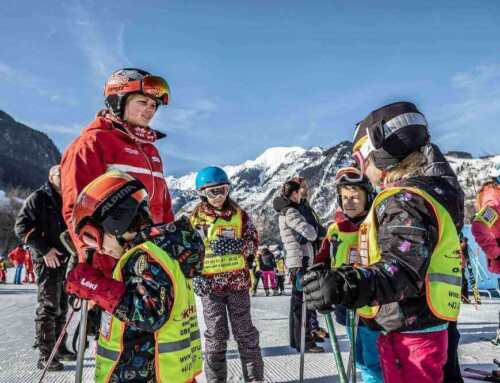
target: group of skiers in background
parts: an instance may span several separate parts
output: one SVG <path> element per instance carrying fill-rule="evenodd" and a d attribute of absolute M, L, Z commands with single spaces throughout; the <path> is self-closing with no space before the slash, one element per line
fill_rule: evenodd
<path fill-rule="evenodd" d="M 76 359 L 63 341 L 54 359 L 48 359 L 67 318 L 68 295 L 93 302 L 98 324 L 95 382 L 195 382 L 203 367 L 208 383 L 228 381 L 227 344 L 231 332 L 237 342 L 244 382 L 264 382 L 264 365 L 258 332 L 251 319 L 251 295 L 256 295 L 260 278 L 266 294 L 284 294 L 286 271 L 291 285 L 289 326 L 291 347 L 300 352 L 324 352 L 318 344 L 330 335 L 319 326 L 318 315 L 335 312 L 336 322 L 358 332 L 350 332 L 356 364 L 364 382 L 462 382 L 457 353 L 459 336 L 456 325 L 462 297 L 462 252 L 459 238 L 464 222 L 464 194 L 451 167 L 436 145 L 432 144 L 425 116 L 411 102 L 397 102 L 373 111 L 357 125 L 354 135 L 353 162 L 338 170 L 335 181 L 338 197 L 331 225 L 325 228 L 309 203 L 308 181 L 298 176 L 285 182 L 274 202 L 284 252 L 274 255 L 271 248 L 259 246 L 259 235 L 249 214 L 230 197 L 231 181 L 222 167 L 210 166 L 198 171 L 194 185 L 200 200 L 189 216 L 175 219 L 161 159 L 154 142 L 165 135 L 148 127 L 158 107 L 169 103 L 170 90 L 165 80 L 139 69 L 127 68 L 114 72 L 105 84 L 105 109 L 98 112 L 96 118 L 64 152 L 61 163 L 50 170 L 49 181 L 27 199 L 16 222 L 16 234 L 31 250 L 37 276 L 36 345 L 39 350 L 39 369 L 63 370 L 62 361 Z M 481 189 L 472 232 L 487 256 L 491 271 L 500 272 L 500 180 L 491 178 Z M 201 298 L 205 329 L 203 353 L 194 294 Z M 62 243 L 61 234 L 68 230 L 76 250 L 74 254 Z"/>
<path fill-rule="evenodd" d="M 0 283 L 6 283 L 7 279 L 7 269 L 11 264 L 15 269 L 13 284 L 20 284 L 35 283 L 35 275 L 33 271 L 33 262 L 31 253 L 28 246 L 21 244 L 19 244 L 8 253 L 6 259 L 4 256 L 0 256 Z M 21 280 L 23 269 L 25 270 L 24 278 Z"/>

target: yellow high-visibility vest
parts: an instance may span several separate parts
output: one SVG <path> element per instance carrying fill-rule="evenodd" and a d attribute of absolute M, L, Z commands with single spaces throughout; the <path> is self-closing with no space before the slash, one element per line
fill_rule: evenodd
<path fill-rule="evenodd" d="M 191 218 L 192 227 L 208 227 L 207 231 L 203 238 L 205 246 L 205 255 L 203 267 L 203 275 L 211 275 L 224 272 L 242 270 L 246 268 L 245 256 L 241 253 L 229 252 L 221 254 L 215 254 L 211 245 L 224 238 L 233 239 L 242 239 L 242 217 L 241 210 L 239 208 L 229 221 L 219 218 L 211 217 L 199 212 L 194 214 Z"/>
<path fill-rule="evenodd" d="M 448 321 L 456 321 L 459 313 L 461 301 L 461 286 L 462 282 L 461 265 L 462 259 L 459 239 L 455 225 L 448 211 L 434 198 L 423 190 L 411 187 L 395 187 L 386 189 L 378 194 L 367 217 L 360 227 L 359 234 L 359 252 L 363 265 L 371 265 L 381 260 L 381 253 L 377 241 L 376 208 L 386 199 L 402 191 L 406 191 L 421 196 L 431 205 L 437 218 L 439 234 L 438 241 L 432 254 L 425 278 L 425 289 L 428 307 L 437 318 Z M 374 319 L 379 310 L 379 306 L 365 306 L 357 310 L 362 318 Z"/>
<path fill-rule="evenodd" d="M 202 364 L 201 342 L 197 319 L 195 298 L 191 283 L 184 275 L 177 260 L 173 259 L 169 254 L 152 242 L 148 241 L 130 250 L 121 257 L 113 271 L 113 279 L 123 281 L 122 271 L 129 258 L 139 249 L 146 252 L 158 262 L 171 279 L 174 291 L 174 301 L 169 318 L 160 329 L 154 333 L 155 345 L 155 366 L 156 382 L 161 383 L 185 383 L 190 382 L 201 372 Z M 101 321 L 101 327 L 96 358 L 95 383 L 108 383 L 123 351 L 123 337 L 126 324 L 103 310 Z"/>
<path fill-rule="evenodd" d="M 326 237 L 330 242 L 330 254 L 331 268 L 337 268 L 344 264 L 352 264 L 356 263 L 358 258 L 357 254 L 358 238 L 358 232 L 345 232 L 341 231 L 337 223 L 333 223 L 328 228 Z M 333 254 L 332 247 L 334 246 L 334 242 L 337 242 L 337 248 L 335 254 Z"/>

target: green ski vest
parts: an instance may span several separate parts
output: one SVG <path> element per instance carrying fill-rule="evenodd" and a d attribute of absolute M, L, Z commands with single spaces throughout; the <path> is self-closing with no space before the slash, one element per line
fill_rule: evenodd
<path fill-rule="evenodd" d="M 449 213 L 441 204 L 425 191 L 411 187 L 396 187 L 386 189 L 378 194 L 367 217 L 360 227 L 359 234 L 359 247 L 360 257 L 363 265 L 371 265 L 381 260 L 381 255 L 377 240 L 376 208 L 386 199 L 402 191 L 407 191 L 423 197 L 432 207 L 438 222 L 439 236 L 437 244 L 432 254 L 425 278 L 425 289 L 428 307 L 436 317 L 448 321 L 456 321 L 459 313 L 461 301 L 461 248 L 455 225 Z M 379 306 L 365 306 L 357 310 L 362 318 L 374 319 L 379 310 Z"/>
<path fill-rule="evenodd" d="M 169 276 L 174 286 L 174 301 L 169 318 L 154 335 L 155 341 L 155 365 L 156 381 L 160 383 L 182 383 L 191 382 L 195 376 L 201 372 L 202 366 L 201 340 L 197 322 L 196 303 L 190 280 L 184 277 L 178 262 L 169 256 L 163 249 L 148 241 L 130 250 L 121 257 L 113 271 L 113 278 L 122 282 L 122 270 L 129 258 L 139 249 L 145 251 L 157 261 Z M 95 383 L 108 383 L 114 370 L 118 363 L 123 349 L 122 341 L 126 324 L 103 310 L 96 358 Z"/>

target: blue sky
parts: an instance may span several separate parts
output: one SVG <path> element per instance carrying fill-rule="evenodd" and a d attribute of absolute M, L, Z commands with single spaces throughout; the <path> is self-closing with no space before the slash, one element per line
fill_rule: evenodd
<path fill-rule="evenodd" d="M 321 146 L 326 148 L 351 137 L 355 123 L 372 110 L 386 103 L 404 99 L 414 101 L 427 116 L 433 140 L 445 150 L 465 150 L 477 155 L 500 153 L 500 1 L 215 1 L 33 1 L 3 0 L 0 4 L 0 108 L 18 120 L 47 133 L 62 151 L 103 105 L 102 89 L 105 79 L 113 70 L 125 66 L 140 67 L 165 77 L 172 88 L 171 104 L 157 113 L 152 126 L 168 133 L 169 137 L 159 143 L 167 174 L 180 174 L 210 164 L 233 164 L 254 158 L 269 146 Z"/>

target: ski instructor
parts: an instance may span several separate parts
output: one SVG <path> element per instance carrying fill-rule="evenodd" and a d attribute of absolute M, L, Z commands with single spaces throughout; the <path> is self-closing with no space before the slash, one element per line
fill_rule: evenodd
<path fill-rule="evenodd" d="M 85 246 L 74 233 L 72 222 L 73 208 L 78 195 L 91 181 L 110 170 L 117 170 L 126 173 L 140 181 L 145 187 L 150 197 L 150 206 L 152 219 L 155 224 L 172 222 L 174 218 L 169 191 L 163 173 L 163 166 L 155 141 L 166 136 L 162 133 L 153 130 L 149 125 L 159 106 L 169 104 L 170 88 L 164 79 L 140 69 L 124 68 L 114 72 L 105 83 L 104 92 L 106 109 L 99 111 L 94 121 L 84 128 L 80 135 L 64 152 L 61 164 L 63 215 L 73 239 L 81 255 Z M 109 257 L 97 255 L 93 259 L 93 266 L 110 276 L 115 262 Z"/>

